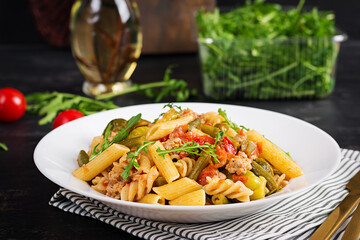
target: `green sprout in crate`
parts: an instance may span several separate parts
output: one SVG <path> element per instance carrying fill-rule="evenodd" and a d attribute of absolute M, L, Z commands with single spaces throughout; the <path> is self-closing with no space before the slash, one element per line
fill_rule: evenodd
<path fill-rule="evenodd" d="M 334 74 L 336 58 L 338 54 L 339 46 L 333 38 L 336 33 L 334 16 L 333 12 L 320 12 L 315 8 L 308 12 L 302 11 L 305 0 L 301 0 L 296 8 L 285 10 L 278 4 L 269 4 L 259 0 L 252 2 L 248 0 L 244 6 L 221 14 L 218 8 L 212 13 L 199 12 L 196 18 L 199 38 L 199 51 L 202 69 L 204 90 L 205 94 L 219 100 L 239 97 L 253 99 L 296 98 L 320 98 L 326 96 L 332 92 L 335 83 Z"/>

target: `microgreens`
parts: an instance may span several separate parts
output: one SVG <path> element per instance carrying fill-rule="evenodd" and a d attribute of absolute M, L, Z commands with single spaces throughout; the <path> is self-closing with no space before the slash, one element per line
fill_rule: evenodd
<path fill-rule="evenodd" d="M 204 153 L 212 157 L 213 157 L 215 163 L 220 163 L 219 159 L 218 161 L 218 155 L 214 152 L 216 152 L 216 144 L 221 140 L 224 135 L 225 134 L 221 131 L 220 130 L 217 134 L 214 144 L 204 143 L 206 144 L 200 145 L 199 143 L 191 141 L 185 142 L 182 146 L 172 149 L 167 150 L 163 150 L 159 148 L 156 150 L 159 155 L 163 157 L 167 154 L 173 152 L 179 151 L 183 151 L 193 155 L 203 156 L 203 152 Z"/>
<path fill-rule="evenodd" d="M 244 130 L 249 131 L 249 129 L 242 125 L 239 126 L 230 120 L 227 115 L 225 111 L 220 108 L 218 110 L 219 115 L 223 117 L 228 125 L 233 129 L 236 131 L 238 131 L 238 129 L 240 129 Z"/>
<path fill-rule="evenodd" d="M 148 150 L 147 146 L 156 142 L 144 142 L 144 144 L 140 146 L 140 145 L 135 147 L 135 151 L 134 152 L 130 152 L 127 156 L 127 159 L 131 159 L 130 160 L 127 166 L 124 167 L 125 171 L 123 171 L 121 175 L 124 180 L 129 176 L 131 168 L 134 166 L 137 167 L 139 167 L 139 165 L 136 159 L 139 154 L 141 150 L 144 150 L 147 154 Z"/>
<path fill-rule="evenodd" d="M 139 121 L 141 117 L 141 113 L 139 113 L 139 114 L 130 118 L 126 126 L 127 127 L 122 127 L 120 131 L 118 131 L 118 134 L 114 137 L 112 141 L 109 141 L 108 138 L 111 132 L 111 124 L 109 123 L 106 128 L 104 135 L 104 142 L 101 146 L 99 150 L 95 151 L 99 144 L 95 146 L 91 155 L 89 158 L 90 162 L 93 159 L 113 144 L 119 142 L 127 137 L 129 134 L 128 130 L 132 127 Z"/>
<path fill-rule="evenodd" d="M 323 97 L 331 92 L 334 86 L 334 80 L 331 72 L 338 53 L 338 46 L 333 37 L 337 32 L 335 26 L 335 16 L 333 12 L 320 11 L 315 7 L 308 10 L 302 10 L 305 0 L 300 0 L 297 8 L 282 7 L 278 4 L 268 3 L 263 0 L 247 0 L 243 6 L 222 12 L 216 7 L 213 12 L 208 12 L 204 9 L 200 10 L 196 17 L 196 26 L 198 31 L 201 62 L 205 84 L 205 92 L 210 96 L 217 99 L 233 98 L 237 97 L 261 99 L 299 97 Z M 281 1 L 287 4 L 290 1 Z"/>

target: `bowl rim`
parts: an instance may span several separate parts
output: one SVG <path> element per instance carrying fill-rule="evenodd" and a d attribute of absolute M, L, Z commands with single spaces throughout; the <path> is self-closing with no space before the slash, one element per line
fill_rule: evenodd
<path fill-rule="evenodd" d="M 265 198 L 253 201 L 228 204 L 216 205 L 192 206 L 157 205 L 120 200 L 103 195 L 98 195 L 70 186 L 63 186 L 64 184 L 56 179 L 46 172 L 41 163 L 41 157 L 39 151 L 49 136 L 53 135 L 65 128 L 70 128 L 71 126 L 91 118 L 95 118 L 101 114 L 121 111 L 125 111 L 129 108 L 152 106 L 164 106 L 166 103 L 155 103 L 134 105 L 92 114 L 75 120 L 59 127 L 46 134 L 37 144 L 34 151 L 33 156 L 35 164 L 39 171 L 47 178 L 59 186 L 79 194 L 83 196 L 111 204 L 138 208 L 145 209 L 143 208 L 154 210 L 170 210 L 175 212 L 196 210 L 198 212 L 208 211 L 209 209 L 214 210 L 219 210 L 231 208 L 238 205 L 255 207 L 259 205 L 262 205 L 268 202 L 272 202 L 287 198 L 304 191 L 319 184 L 331 175 L 335 170 L 340 162 L 341 156 L 340 148 L 337 142 L 327 133 L 321 129 L 305 121 L 295 117 L 282 113 L 264 109 L 237 105 L 233 104 L 202 103 L 196 102 L 177 102 L 174 104 L 189 105 L 204 105 L 202 106 L 210 105 L 220 107 L 237 107 L 250 110 L 262 111 L 274 114 L 300 122 L 326 136 L 330 140 L 332 147 L 336 149 L 336 160 L 329 171 L 321 178 L 311 184 L 295 190 L 278 195 L 265 197 Z"/>

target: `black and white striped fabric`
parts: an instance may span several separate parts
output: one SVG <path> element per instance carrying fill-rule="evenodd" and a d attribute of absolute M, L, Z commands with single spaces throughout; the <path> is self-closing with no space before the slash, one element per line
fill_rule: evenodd
<path fill-rule="evenodd" d="M 87 198 L 65 189 L 60 189 L 50 200 L 49 204 L 62 210 L 80 215 L 94 218 L 141 238 L 162 240 L 173 239 L 226 240 L 245 239 L 249 240 L 254 239 L 274 239 L 278 240 L 293 239 L 308 239 L 315 230 L 326 218 L 331 211 L 338 205 L 348 192 L 345 188 L 346 183 L 360 170 L 360 152 L 351 150 L 343 149 L 341 163 L 336 171 L 325 181 L 301 194 L 283 200 L 272 206 L 258 213 L 229 220 L 211 223 L 190 224 L 168 223 L 158 222 L 131 216 L 122 213 L 114 210 L 104 205 L 99 201 Z M 338 231 L 332 239 L 340 239 L 350 219 L 350 217 Z"/>

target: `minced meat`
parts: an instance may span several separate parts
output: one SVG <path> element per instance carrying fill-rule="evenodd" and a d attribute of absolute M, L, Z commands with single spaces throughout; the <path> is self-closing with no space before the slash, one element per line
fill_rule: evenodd
<path fill-rule="evenodd" d="M 252 168 L 251 164 L 252 160 L 248 158 L 246 154 L 243 152 L 239 151 L 238 156 L 237 154 L 234 158 L 230 159 L 225 168 L 230 173 L 235 173 L 239 175 L 241 175 L 245 174 L 247 170 L 251 170 Z"/>

